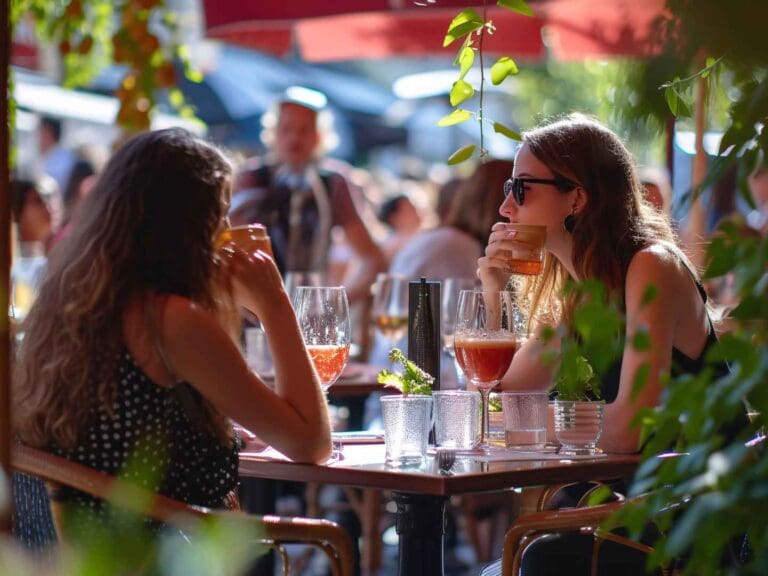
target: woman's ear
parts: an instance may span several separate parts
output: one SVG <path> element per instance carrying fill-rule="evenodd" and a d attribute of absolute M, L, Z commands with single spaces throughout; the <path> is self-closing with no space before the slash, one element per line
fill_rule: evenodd
<path fill-rule="evenodd" d="M 573 199 L 572 210 L 572 214 L 579 215 L 586 207 L 588 203 L 588 196 L 586 190 L 582 186 L 578 186 L 574 189 L 575 193 Z"/>

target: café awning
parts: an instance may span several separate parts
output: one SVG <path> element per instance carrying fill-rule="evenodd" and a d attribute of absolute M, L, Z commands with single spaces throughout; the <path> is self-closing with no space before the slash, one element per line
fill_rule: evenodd
<path fill-rule="evenodd" d="M 442 41 L 449 24 L 456 13 L 467 6 L 482 11 L 482 2 L 453 0 L 340 0 L 322 3 L 311 0 L 295 0 L 289 3 L 263 2 L 241 2 L 237 0 L 203 0 L 207 37 L 278 55 L 296 54 L 305 61 L 316 62 L 403 56 L 452 55 L 456 48 L 442 49 Z M 549 54 L 560 60 L 579 60 L 602 57 L 652 54 L 661 46 L 658 24 L 664 14 L 664 0 L 548 0 L 531 3 L 536 17 L 522 16 L 489 2 L 488 15 L 497 28 L 497 32 L 484 38 L 484 53 L 504 54 L 523 59 L 540 60 Z"/>

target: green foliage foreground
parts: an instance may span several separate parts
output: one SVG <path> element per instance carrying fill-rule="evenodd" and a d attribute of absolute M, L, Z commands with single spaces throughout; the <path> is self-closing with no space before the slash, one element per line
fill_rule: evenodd
<path fill-rule="evenodd" d="M 739 305 L 730 313 L 735 326 L 707 356 L 710 363 L 727 358 L 733 373 L 719 378 L 712 369 L 694 377 L 686 377 L 667 383 L 660 407 L 640 413 L 638 421 L 654 432 L 644 449 L 644 460 L 631 491 L 650 495 L 625 511 L 617 521 L 626 523 L 637 532 L 649 521 L 656 521 L 664 531 L 649 564 L 656 566 L 667 564 L 675 558 L 684 558 L 684 574 L 703 576 L 722 574 L 768 574 L 768 455 L 764 444 L 748 447 L 744 444 L 765 430 L 768 403 L 768 239 L 744 234 L 737 226 L 725 224 L 709 247 L 706 278 L 732 277 Z M 765 162 L 768 147 L 768 45 L 764 40 L 764 24 L 768 15 L 768 3 L 745 0 L 722 2 L 718 0 L 668 0 L 674 40 L 665 57 L 674 53 L 678 69 L 699 70 L 682 80 L 671 77 L 658 93 L 676 114 L 686 113 L 693 83 L 700 77 L 709 81 L 711 91 L 724 90 L 718 79 L 729 79 L 731 104 L 719 156 L 709 177 L 710 182 L 727 166 L 739 164 L 743 175 Z M 747 565 L 727 567 L 723 561 L 732 543 L 746 534 L 752 551 Z M 754 412 L 749 427 L 730 439 L 722 432 L 742 408 L 744 399 Z M 685 456 L 661 461 L 655 456 L 673 446 Z M 648 70 L 658 69 L 658 61 L 647 63 Z"/>

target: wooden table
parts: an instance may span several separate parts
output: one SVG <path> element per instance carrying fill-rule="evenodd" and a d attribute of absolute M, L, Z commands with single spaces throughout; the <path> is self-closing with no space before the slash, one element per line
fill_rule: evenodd
<path fill-rule="evenodd" d="M 393 469 L 384 464 L 384 444 L 344 445 L 343 460 L 329 465 L 299 464 L 282 459 L 269 452 L 262 453 L 242 452 L 240 458 L 240 476 L 307 482 L 314 482 L 393 491 L 393 498 L 397 505 L 397 531 L 399 535 L 399 575 L 404 576 L 438 576 L 443 574 L 443 540 L 446 501 L 452 495 L 503 490 L 513 487 L 526 487 L 581 480 L 618 478 L 632 474 L 639 462 L 639 455 L 603 455 L 589 459 L 561 459 L 548 455 L 546 460 L 500 460 L 486 461 L 462 457 L 458 458 L 451 474 L 440 474 L 431 455 L 418 469 Z"/>

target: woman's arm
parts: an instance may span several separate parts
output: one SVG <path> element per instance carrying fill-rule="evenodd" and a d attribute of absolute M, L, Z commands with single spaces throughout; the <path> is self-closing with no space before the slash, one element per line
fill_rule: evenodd
<path fill-rule="evenodd" d="M 516 353 L 511 364 L 500 385 L 500 390 L 529 391 L 548 391 L 552 386 L 556 365 L 546 365 L 541 359 L 548 351 L 559 352 L 560 343 L 558 338 L 554 338 L 545 344 L 541 336 L 544 327 L 538 327 L 533 335 L 526 340 Z"/>
<path fill-rule="evenodd" d="M 259 318 L 265 329 L 273 355 L 276 376 L 274 392 L 249 370 L 240 352 L 214 316 L 188 300 L 177 296 L 168 300 L 163 317 L 163 339 L 170 364 L 178 377 L 191 383 L 222 412 L 255 433 L 261 439 L 295 461 L 324 461 L 331 452 L 330 428 L 326 403 L 316 374 L 300 333 L 297 321 L 273 261 L 263 253 L 248 255 L 240 251 L 233 251 L 229 261 L 236 298 Z"/>
<path fill-rule="evenodd" d="M 637 253 L 633 258 L 628 269 L 625 288 L 626 310 L 626 336 L 618 396 L 613 403 L 606 405 L 600 446 L 607 451 L 631 453 L 639 449 L 640 428 L 630 428 L 630 423 L 639 409 L 658 405 L 662 389 L 661 375 L 670 372 L 672 349 L 681 311 L 686 309 L 685 303 L 699 297 L 687 271 L 670 251 L 661 247 L 649 247 Z M 633 344 L 635 334 L 641 330 L 647 331 L 649 344 L 648 349 L 636 349 Z M 636 391 L 633 390 L 638 370 L 647 366 L 647 378 L 643 387 Z M 644 295 L 650 286 L 655 287 L 656 295 L 650 302 L 644 302 Z"/>

